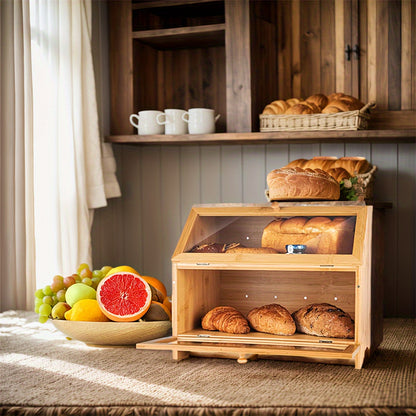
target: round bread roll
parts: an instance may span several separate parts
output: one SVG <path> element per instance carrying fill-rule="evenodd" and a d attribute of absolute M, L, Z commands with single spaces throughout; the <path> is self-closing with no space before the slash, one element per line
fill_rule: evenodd
<path fill-rule="evenodd" d="M 297 159 L 292 161 L 284 167 L 289 168 L 294 168 L 296 167 L 305 168 L 306 163 L 308 162 L 308 159 Z"/>
<path fill-rule="evenodd" d="M 329 95 L 328 96 L 328 103 L 330 103 L 332 101 L 337 100 L 342 97 L 346 95 L 345 94 L 341 92 L 336 92 L 338 93 L 333 93 Z"/>
<path fill-rule="evenodd" d="M 296 325 L 291 315 L 287 309 L 278 304 L 270 304 L 252 309 L 248 314 L 248 320 L 252 328 L 257 331 L 277 335 L 293 335 L 296 330 Z"/>
<path fill-rule="evenodd" d="M 289 105 L 283 100 L 276 100 L 266 106 L 263 111 L 263 114 L 273 114 L 271 115 L 283 114 L 289 107 Z"/>
<path fill-rule="evenodd" d="M 337 160 L 332 167 L 336 168 L 340 167 L 344 169 L 352 176 L 356 176 L 356 174 L 361 174 L 369 172 L 373 166 L 363 157 L 342 157 Z"/>
<path fill-rule="evenodd" d="M 328 98 L 326 95 L 319 93 L 320 94 L 315 94 L 308 97 L 305 101 L 311 103 L 312 103 L 317 106 L 319 110 L 318 112 L 320 112 L 325 108 L 329 101 L 328 102 Z"/>
<path fill-rule="evenodd" d="M 332 176 L 320 169 L 304 169 L 296 167 L 297 168 L 282 168 L 271 171 L 267 176 L 267 181 L 269 192 L 269 200 L 290 200 L 303 199 L 308 200 L 312 199 L 321 200 L 338 200 L 340 196 L 340 188 L 339 184 Z"/>
<path fill-rule="evenodd" d="M 338 158 L 334 157 L 331 157 L 322 156 L 318 157 L 315 157 L 311 159 L 306 161 L 307 162 L 303 164 L 302 168 L 321 169 L 327 172 L 329 169 L 333 167 Z"/>
<path fill-rule="evenodd" d="M 322 111 L 323 114 L 331 114 L 341 112 L 351 111 L 355 108 L 352 108 L 350 104 L 342 100 L 338 99 L 338 100 L 331 101 Z"/>
<path fill-rule="evenodd" d="M 297 98 L 290 98 L 286 100 L 286 103 L 290 106 L 292 106 L 299 103 L 304 100 Z"/>
<path fill-rule="evenodd" d="M 313 113 L 320 113 L 321 111 L 319 107 L 318 107 L 315 103 L 311 102 L 304 101 L 299 104 L 305 105 L 311 109 Z"/>
<path fill-rule="evenodd" d="M 226 253 L 241 253 L 260 254 L 277 254 L 276 250 L 270 247 L 245 247 L 240 246 L 232 248 L 226 250 Z"/>
<path fill-rule="evenodd" d="M 326 171 L 329 174 L 339 183 L 345 179 L 347 179 L 351 178 L 351 176 L 348 172 L 348 171 L 343 168 L 339 167 L 335 168 L 332 168 Z"/>
<path fill-rule="evenodd" d="M 296 104 L 287 109 L 285 112 L 286 115 L 295 115 L 312 114 L 314 113 L 310 106 L 304 104 L 298 103 L 300 104 Z"/>

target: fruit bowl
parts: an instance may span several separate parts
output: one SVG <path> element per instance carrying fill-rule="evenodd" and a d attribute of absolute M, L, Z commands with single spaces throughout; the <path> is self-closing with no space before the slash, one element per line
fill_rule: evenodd
<path fill-rule="evenodd" d="M 60 331 L 68 337 L 92 345 L 106 345 L 110 346 L 125 345 L 133 345 L 137 343 L 166 336 L 170 334 L 171 330 L 171 321 L 116 322 L 92 322 L 80 321 L 52 320 L 53 325 Z"/>

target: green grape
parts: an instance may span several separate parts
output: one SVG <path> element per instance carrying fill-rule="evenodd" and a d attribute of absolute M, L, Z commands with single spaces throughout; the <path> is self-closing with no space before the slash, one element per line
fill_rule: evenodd
<path fill-rule="evenodd" d="M 34 311 L 37 313 L 39 313 L 39 309 L 40 305 L 36 305 L 35 303 L 35 306 Z"/>
<path fill-rule="evenodd" d="M 53 290 L 52 290 L 50 285 L 46 285 L 43 290 L 44 295 L 48 296 L 52 296 L 53 294 Z"/>
<path fill-rule="evenodd" d="M 43 297 L 42 299 L 38 298 L 35 298 L 35 306 L 39 306 L 38 307 L 42 304 L 43 304 Z"/>
<path fill-rule="evenodd" d="M 51 305 L 43 303 L 39 308 L 39 314 L 40 316 L 44 316 L 48 317 L 51 313 L 52 309 Z"/>
<path fill-rule="evenodd" d="M 81 283 L 82 283 L 88 286 L 92 286 L 92 279 L 88 277 L 85 277 L 83 278 Z"/>
<path fill-rule="evenodd" d="M 100 270 L 94 270 L 92 273 L 92 277 L 95 278 L 97 278 L 101 280 L 104 276 L 102 271 Z"/>
<path fill-rule="evenodd" d="M 41 299 L 45 296 L 45 295 L 42 289 L 37 289 L 35 293 L 35 297 Z"/>
<path fill-rule="evenodd" d="M 76 282 L 76 283 L 80 283 L 82 280 L 82 279 L 79 274 L 75 273 L 71 276 L 73 276 Z"/>
<path fill-rule="evenodd" d="M 57 295 L 55 293 L 52 297 L 53 303 L 54 306 L 58 301 Z"/>
<path fill-rule="evenodd" d="M 39 322 L 42 323 L 46 323 L 48 319 L 48 316 L 44 315 L 40 315 L 39 318 Z"/>
<path fill-rule="evenodd" d="M 63 276 L 59 275 L 55 275 L 52 282 L 51 287 L 52 291 L 56 293 L 56 292 L 65 287 L 63 279 L 64 280 Z"/>
<path fill-rule="evenodd" d="M 89 269 L 89 265 L 86 263 L 81 263 L 78 268 L 77 271 L 78 274 L 81 274 L 81 271 L 85 269 Z"/>
<path fill-rule="evenodd" d="M 47 304 L 52 306 L 53 304 L 53 300 L 52 296 L 44 296 L 43 301 L 44 304 Z"/>
<path fill-rule="evenodd" d="M 65 302 L 65 296 L 66 290 L 64 289 L 62 289 L 58 291 L 56 295 L 58 302 Z"/>
<path fill-rule="evenodd" d="M 105 277 L 107 274 L 112 268 L 111 266 L 103 266 L 101 269 L 103 276 Z"/>
<path fill-rule="evenodd" d="M 101 280 L 101 279 L 97 277 L 93 277 L 91 280 L 92 282 L 92 286 L 95 290 L 96 289 L 98 285 Z"/>
<path fill-rule="evenodd" d="M 63 302 L 58 302 L 53 308 L 51 314 L 53 319 L 65 319 L 64 315 L 66 314 L 64 313 L 71 309 L 71 308 L 67 303 Z"/>

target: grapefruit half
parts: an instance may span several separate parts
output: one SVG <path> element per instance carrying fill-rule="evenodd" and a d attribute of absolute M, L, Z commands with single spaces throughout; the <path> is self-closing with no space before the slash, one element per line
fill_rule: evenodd
<path fill-rule="evenodd" d="M 109 274 L 101 280 L 97 288 L 97 294 L 96 298 L 102 311 L 110 320 L 120 322 L 131 322 L 140 319 L 147 311 L 151 305 L 152 297 L 152 292 L 149 285 L 140 275 L 130 272 L 117 272 Z"/>

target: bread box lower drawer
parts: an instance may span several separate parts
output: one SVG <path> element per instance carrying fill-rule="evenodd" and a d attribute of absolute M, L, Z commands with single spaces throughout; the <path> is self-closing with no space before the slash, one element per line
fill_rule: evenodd
<path fill-rule="evenodd" d="M 290 336 L 280 336 L 253 331 L 246 334 L 232 334 L 216 331 L 206 331 L 201 328 L 201 318 L 211 309 L 220 305 L 233 306 L 246 316 L 252 308 L 272 303 L 279 303 L 292 313 L 302 307 L 312 303 L 329 303 L 337 306 L 349 314 L 354 319 L 356 314 L 357 278 L 356 272 L 352 270 L 268 270 L 254 269 L 246 270 L 236 269 L 216 270 L 205 269 L 179 268 L 174 270 L 174 292 L 173 337 L 139 344 L 138 348 L 172 350 L 175 359 L 182 359 L 190 355 L 196 355 L 235 358 L 241 363 L 255 357 L 287 359 L 297 359 L 335 363 L 352 364 L 360 368 L 362 364 L 361 360 L 357 361 L 360 349 L 358 327 L 350 339 L 320 337 L 298 333 Z"/>

